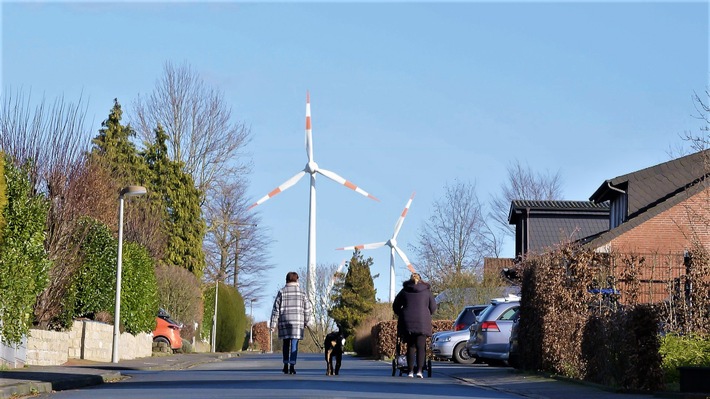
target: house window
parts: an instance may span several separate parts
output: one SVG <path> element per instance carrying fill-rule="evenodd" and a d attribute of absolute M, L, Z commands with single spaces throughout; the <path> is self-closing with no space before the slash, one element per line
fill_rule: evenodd
<path fill-rule="evenodd" d="M 626 220 L 627 212 L 628 201 L 627 194 L 623 193 L 611 201 L 610 208 L 610 230 L 620 225 Z"/>

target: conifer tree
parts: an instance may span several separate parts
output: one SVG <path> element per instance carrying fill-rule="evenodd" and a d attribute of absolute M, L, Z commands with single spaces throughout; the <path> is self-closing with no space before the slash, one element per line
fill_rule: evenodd
<path fill-rule="evenodd" d="M 145 182 L 140 178 L 145 176 L 143 162 L 131 138 L 135 136 L 135 131 L 129 126 L 121 125 L 122 110 L 118 100 L 114 98 L 114 105 L 110 112 L 108 119 L 102 122 L 102 126 L 97 137 L 92 140 L 91 157 L 109 171 L 116 181 L 117 186 L 122 187 L 129 184 L 141 184 Z"/>
<path fill-rule="evenodd" d="M 370 270 L 373 261 L 371 257 L 365 260 L 360 252 L 356 249 L 348 265 L 348 270 L 344 280 L 340 283 L 336 283 L 333 299 L 334 305 L 329 312 L 329 316 L 333 319 L 340 328 L 341 332 L 350 337 L 354 336 L 355 329 L 372 311 L 376 302 L 376 292 Z"/>
<path fill-rule="evenodd" d="M 202 217 L 200 205 L 202 196 L 200 192 L 195 186 L 192 177 L 184 171 L 180 161 L 173 161 L 168 158 L 167 143 L 168 137 L 160 124 L 155 130 L 155 142 L 149 145 L 143 155 L 148 167 L 148 182 L 150 198 L 162 206 L 161 212 L 164 216 L 164 232 L 167 238 L 166 247 L 163 256 L 163 262 L 168 265 L 183 267 L 194 273 L 197 277 L 201 277 L 204 269 L 205 259 L 202 244 L 205 233 L 205 223 Z"/>

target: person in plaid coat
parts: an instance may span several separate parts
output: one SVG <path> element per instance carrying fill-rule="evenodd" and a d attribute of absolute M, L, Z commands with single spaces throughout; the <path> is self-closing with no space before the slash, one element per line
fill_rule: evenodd
<path fill-rule="evenodd" d="M 283 341 L 283 373 L 296 374 L 295 367 L 298 351 L 298 341 L 304 337 L 304 329 L 311 323 L 313 315 L 312 305 L 308 300 L 306 293 L 300 287 L 298 281 L 299 277 L 296 272 L 289 272 L 286 276 L 286 285 L 277 293 L 272 310 L 270 325 L 271 331 L 278 327 L 278 337 Z"/>

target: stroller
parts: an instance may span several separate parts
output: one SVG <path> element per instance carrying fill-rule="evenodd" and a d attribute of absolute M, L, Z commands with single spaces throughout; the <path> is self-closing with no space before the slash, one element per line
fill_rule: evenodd
<path fill-rule="evenodd" d="M 395 376 L 399 369 L 399 376 L 402 376 L 403 374 L 408 372 L 407 359 L 406 353 L 402 353 L 402 347 L 406 348 L 406 344 L 403 341 L 402 337 L 398 333 L 396 340 L 395 352 L 392 361 L 392 376 Z M 425 359 L 423 370 L 421 370 L 422 374 L 426 371 L 427 376 L 429 379 L 432 375 L 431 357 L 429 351 L 429 345 L 427 342 L 426 349 L 426 361 Z"/>

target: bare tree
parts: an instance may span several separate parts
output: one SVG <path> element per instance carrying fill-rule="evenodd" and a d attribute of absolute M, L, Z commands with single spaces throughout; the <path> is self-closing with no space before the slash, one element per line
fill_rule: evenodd
<path fill-rule="evenodd" d="M 332 307 L 334 303 L 332 298 L 333 288 L 338 281 L 342 280 L 346 276 L 343 272 L 345 263 L 344 262 L 339 265 L 335 264 L 318 264 L 316 268 L 316 285 L 315 302 L 313 306 L 315 326 L 311 328 L 317 340 L 321 344 L 327 334 L 331 331 L 337 330 L 334 320 L 328 316 L 328 312 Z M 307 276 L 305 267 L 298 270 L 299 276 Z"/>
<path fill-rule="evenodd" d="M 465 272 L 473 272 L 480 276 L 484 257 L 489 256 L 493 253 L 489 243 L 496 240 L 490 238 L 491 231 L 484 217 L 484 209 L 477 196 L 475 185 L 470 183 L 456 182 L 452 185 L 446 185 L 444 198 L 436 201 L 433 206 L 433 214 L 423 225 L 420 230 L 418 244 L 414 249 L 419 259 L 418 268 L 423 276 L 432 283 L 432 290 L 441 292 L 448 277 L 454 274 L 459 275 Z"/>
<path fill-rule="evenodd" d="M 530 167 L 521 165 L 520 161 L 516 161 L 507 167 L 508 179 L 505 183 L 501 184 L 501 194 L 492 198 L 491 203 L 491 217 L 496 223 L 505 236 L 512 237 L 515 233 L 515 227 L 509 224 L 508 219 L 508 215 L 512 200 L 557 200 L 562 198 L 561 178 L 560 173 L 550 174 L 535 173 Z"/>
<path fill-rule="evenodd" d="M 248 199 L 245 192 L 246 183 L 219 181 L 210 191 L 210 200 L 205 206 L 208 225 L 204 246 L 206 255 L 207 273 L 213 280 L 217 278 L 221 281 L 231 281 L 246 301 L 262 299 L 266 281 L 265 277 L 273 267 L 268 261 L 267 248 L 270 242 L 265 233 L 265 229 L 259 226 L 260 219 L 258 213 L 245 211 L 248 205 Z"/>
<path fill-rule="evenodd" d="M 218 89 L 208 86 L 188 64 L 176 66 L 169 62 L 165 62 L 162 79 L 158 80 L 152 93 L 145 98 L 139 96 L 135 104 L 135 117 L 131 124 L 146 143 L 154 141 L 153 130 L 160 124 L 168 135 L 170 158 L 184 163 L 185 171 L 192 175 L 198 189 L 205 193 L 222 176 L 234 176 L 248 170 L 248 165 L 238 163 L 240 153 L 250 140 L 250 130 L 243 122 L 233 122 L 231 109 L 225 104 L 223 95 Z"/>

